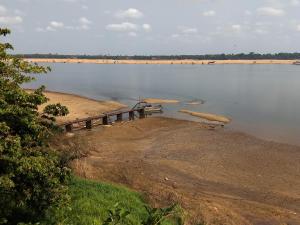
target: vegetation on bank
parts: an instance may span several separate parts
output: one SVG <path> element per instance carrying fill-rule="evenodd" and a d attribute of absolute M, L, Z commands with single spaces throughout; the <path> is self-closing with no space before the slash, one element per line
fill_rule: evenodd
<path fill-rule="evenodd" d="M 71 199 L 71 203 L 69 207 L 67 207 L 53 211 L 49 214 L 43 224 L 54 224 L 58 223 L 62 225 L 66 224 L 79 225 L 112 225 L 116 224 L 125 225 L 171 225 L 182 224 L 181 214 L 181 209 L 176 205 L 163 209 L 153 209 L 147 205 L 139 194 L 123 187 L 81 179 L 74 177 L 70 183 L 69 188 L 69 192 Z"/>
<path fill-rule="evenodd" d="M 55 124 L 55 117 L 68 115 L 68 109 L 59 103 L 46 106 L 42 114 L 38 112 L 38 107 L 48 101 L 43 92 L 45 87 L 41 87 L 33 92 L 27 92 L 22 88 L 23 84 L 34 80 L 31 74 L 47 73 L 50 69 L 26 62 L 7 53 L 14 48 L 8 43 L 0 43 L 0 207 L 0 224 L 77 224 L 130 225 L 139 224 L 143 225 L 182 224 L 182 221 L 179 208 L 175 205 L 167 208 L 151 208 L 144 203 L 139 195 L 124 188 L 93 182 L 71 177 L 71 172 L 67 165 L 70 158 L 58 149 L 51 148 L 49 144 L 50 138 L 59 133 L 59 129 Z M 9 29 L 0 29 L 0 36 L 5 36 L 11 33 Z"/>
<path fill-rule="evenodd" d="M 48 147 L 47 140 L 56 132 L 57 128 L 54 123 L 56 116 L 63 116 L 68 113 L 68 109 L 60 104 L 51 105 L 47 106 L 42 114 L 38 113 L 38 106 L 47 102 L 48 100 L 43 93 L 44 87 L 40 87 L 34 93 L 28 93 L 20 86 L 33 80 L 30 74 L 47 73 L 50 69 L 31 64 L 8 54 L 7 51 L 14 48 L 8 43 L 0 43 L 0 155 L 0 224 L 17 224 L 21 222 L 37 222 L 44 216 L 47 211 L 53 207 L 60 207 L 68 202 L 67 188 L 66 184 L 70 172 L 55 150 Z M 11 32 L 7 29 L 0 29 L 0 36 L 6 36 Z"/>
<path fill-rule="evenodd" d="M 117 60 L 258 60 L 262 59 L 283 60 L 295 60 L 300 59 L 300 53 L 278 53 L 270 54 L 272 53 L 263 54 L 252 52 L 248 53 L 228 54 L 217 54 L 195 55 L 152 55 L 148 56 L 138 55 L 131 56 L 125 55 L 115 55 L 117 56 L 109 55 L 72 55 L 54 54 L 48 53 L 50 54 L 19 54 L 15 56 L 25 58 L 39 58 L 62 59 L 68 59 L 66 58 L 75 59 L 103 59 L 110 60 L 108 59 Z"/>

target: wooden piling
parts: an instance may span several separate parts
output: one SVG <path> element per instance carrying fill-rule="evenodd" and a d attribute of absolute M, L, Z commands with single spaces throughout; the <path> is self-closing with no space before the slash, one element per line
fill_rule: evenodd
<path fill-rule="evenodd" d="M 87 120 L 86 123 L 86 129 L 92 129 L 92 120 Z"/>
<path fill-rule="evenodd" d="M 103 117 L 103 125 L 108 125 L 108 116 L 107 115 Z"/>
<path fill-rule="evenodd" d="M 69 124 L 65 125 L 66 132 L 72 132 L 73 128 L 73 124 Z"/>
<path fill-rule="evenodd" d="M 145 117 L 145 110 L 146 109 L 142 108 L 138 110 L 139 116 L 140 119 L 144 119 Z"/>
<path fill-rule="evenodd" d="M 134 120 L 134 111 L 129 111 L 129 120 Z"/>
<path fill-rule="evenodd" d="M 123 119 L 123 114 L 121 113 L 119 114 L 117 114 L 117 122 L 121 122 Z"/>
<path fill-rule="evenodd" d="M 65 123 L 60 125 L 63 128 L 65 128 L 66 132 L 72 132 L 74 128 L 73 126 L 74 124 L 78 124 L 79 126 L 77 127 L 82 127 L 83 123 L 87 129 L 92 129 L 93 125 L 93 121 L 100 120 L 100 122 L 102 118 L 102 125 L 109 125 L 110 122 L 113 117 L 116 117 L 116 122 L 120 122 L 124 120 L 124 115 L 122 114 L 129 114 L 129 120 L 134 120 L 135 118 L 135 112 L 137 112 L 140 119 L 142 119 L 146 117 L 145 107 L 140 107 L 136 108 L 125 110 L 112 111 L 105 114 L 99 114 L 101 115 L 85 118 L 79 119 L 73 120 L 75 121 Z"/>

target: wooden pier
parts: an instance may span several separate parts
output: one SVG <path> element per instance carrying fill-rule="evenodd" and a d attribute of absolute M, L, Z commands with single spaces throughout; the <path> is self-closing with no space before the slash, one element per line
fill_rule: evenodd
<path fill-rule="evenodd" d="M 134 120 L 136 118 L 142 119 L 146 117 L 145 107 L 144 106 L 142 107 L 138 107 L 131 109 L 126 109 L 113 111 L 101 114 L 97 116 L 84 118 L 60 124 L 60 127 L 65 128 L 63 129 L 67 132 L 72 132 L 74 129 L 74 125 L 78 125 L 77 127 L 83 128 L 90 129 L 97 123 L 97 125 L 108 125 L 112 123 L 113 122 L 121 122 L 126 119 L 130 120 Z"/>

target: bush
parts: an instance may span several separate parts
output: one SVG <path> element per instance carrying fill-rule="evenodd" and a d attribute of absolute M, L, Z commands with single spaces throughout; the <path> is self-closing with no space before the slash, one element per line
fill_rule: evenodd
<path fill-rule="evenodd" d="M 143 200 L 140 194 L 132 191 L 124 187 L 120 186 L 96 182 L 75 177 L 71 179 L 69 190 L 71 201 L 70 207 L 67 207 L 53 211 L 47 215 L 47 220 L 41 224 L 82 225 L 181 225 L 183 224 L 181 216 L 183 211 L 176 205 L 162 209 L 149 207 Z"/>
<path fill-rule="evenodd" d="M 44 86 L 31 93 L 27 93 L 21 86 L 25 83 L 34 80 L 29 74 L 45 73 L 51 69 L 42 67 L 35 64 L 31 64 L 8 54 L 6 50 L 12 50 L 13 48 L 9 43 L 0 43 L 0 206 L 0 224 L 15 224 L 23 222 L 27 223 L 39 221 L 51 207 L 55 207 L 67 202 L 68 197 L 66 193 L 67 188 L 65 184 L 68 178 L 69 170 L 61 161 L 55 151 L 47 147 L 47 140 L 55 131 L 54 116 L 59 115 L 66 115 L 67 109 L 60 105 L 49 106 L 42 116 L 38 111 L 38 107 L 49 100 L 43 95 Z M 0 29 L 0 36 L 5 36 L 11 32 L 7 29 Z"/>

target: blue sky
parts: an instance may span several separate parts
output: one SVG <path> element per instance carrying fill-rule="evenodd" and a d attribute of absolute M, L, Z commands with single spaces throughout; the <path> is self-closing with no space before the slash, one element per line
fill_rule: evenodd
<path fill-rule="evenodd" d="M 127 54 L 131 55 L 138 54 L 192 54 L 254 52 L 300 52 L 300 0 L 165 0 L 19 0 L 0 0 L 0 27 L 9 27 L 14 32 L 9 38 L 18 53 L 49 53 L 76 54 Z"/>

